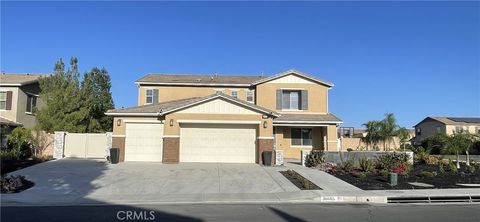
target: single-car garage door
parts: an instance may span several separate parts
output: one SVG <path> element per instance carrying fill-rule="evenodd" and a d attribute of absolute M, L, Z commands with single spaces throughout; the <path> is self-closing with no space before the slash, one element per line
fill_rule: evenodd
<path fill-rule="evenodd" d="M 163 139 L 163 124 L 155 123 L 126 123 L 126 130 L 125 153 L 125 161 L 162 161 Z"/>
<path fill-rule="evenodd" d="M 211 162 L 234 163 L 255 163 L 256 131 L 256 125 L 247 125 L 237 124 L 233 125 L 227 124 L 181 124 L 180 143 L 180 162 Z"/>

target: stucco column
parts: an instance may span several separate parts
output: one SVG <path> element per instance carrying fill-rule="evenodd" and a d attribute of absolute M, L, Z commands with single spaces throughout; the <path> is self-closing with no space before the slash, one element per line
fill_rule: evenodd
<path fill-rule="evenodd" d="M 64 157 L 64 152 L 65 138 L 66 132 L 54 132 L 54 145 L 53 154 L 53 158 L 58 159 L 60 159 Z"/>
<path fill-rule="evenodd" d="M 337 151 L 337 142 L 338 144 L 337 137 L 337 126 L 335 125 L 328 125 L 327 127 L 326 134 L 327 132 L 326 139 L 327 137 L 326 146 L 327 144 L 326 149 L 328 151 Z"/>

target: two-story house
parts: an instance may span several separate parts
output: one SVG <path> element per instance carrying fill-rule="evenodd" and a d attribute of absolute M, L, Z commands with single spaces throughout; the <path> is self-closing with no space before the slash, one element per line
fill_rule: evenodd
<path fill-rule="evenodd" d="M 420 145 L 424 139 L 425 139 L 439 133 L 447 135 L 451 135 L 456 132 L 463 131 L 468 132 L 472 134 L 480 134 L 480 117 L 427 117 L 414 126 L 415 128 L 415 136 L 412 141 L 414 145 Z"/>
<path fill-rule="evenodd" d="M 328 111 L 328 93 L 334 84 L 295 70 L 290 70 L 270 77 L 260 76 L 181 75 L 165 74 L 148 74 L 136 81 L 138 88 L 138 106 L 111 110 L 105 113 L 114 117 L 112 146 L 120 148 L 120 161 L 161 161 L 166 163 L 197 162 L 262 163 L 262 155 L 264 151 L 282 150 L 286 158 L 300 158 L 300 150 L 337 150 L 337 127 L 342 121 Z"/>
<path fill-rule="evenodd" d="M 2 73 L 0 76 L 0 123 L 2 126 L 13 127 L 22 126 L 29 129 L 35 125 L 36 118 L 33 112 L 36 107 L 41 105 L 43 103 L 38 98 L 40 92 L 39 79 L 45 75 L 35 74 L 10 74 Z"/>

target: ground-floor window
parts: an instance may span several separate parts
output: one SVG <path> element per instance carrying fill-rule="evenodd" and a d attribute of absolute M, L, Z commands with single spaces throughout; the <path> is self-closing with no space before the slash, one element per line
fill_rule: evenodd
<path fill-rule="evenodd" d="M 308 128 L 292 128 L 291 131 L 291 145 L 309 146 L 312 145 L 312 129 Z"/>

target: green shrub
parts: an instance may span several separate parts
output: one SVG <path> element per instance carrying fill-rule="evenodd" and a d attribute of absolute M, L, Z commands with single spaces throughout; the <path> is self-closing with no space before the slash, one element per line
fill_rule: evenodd
<path fill-rule="evenodd" d="M 436 172 L 422 171 L 419 175 L 420 177 L 425 178 L 431 178 L 436 176 Z"/>
<path fill-rule="evenodd" d="M 390 153 L 383 155 L 380 156 L 376 158 L 376 167 L 377 169 L 390 171 L 395 167 L 399 165 L 405 163 L 409 164 L 408 163 L 409 156 L 408 155 L 403 153 L 403 154 L 396 153 L 394 152 L 395 153 Z"/>
<path fill-rule="evenodd" d="M 365 172 L 358 172 L 356 175 L 356 177 L 362 179 L 367 177 L 365 176 L 367 176 Z"/>
<path fill-rule="evenodd" d="M 373 172 L 375 169 L 375 162 L 373 160 L 369 159 L 365 158 L 367 157 L 363 157 L 358 160 L 359 161 L 359 165 L 362 170 L 362 171 L 367 172 Z"/>
<path fill-rule="evenodd" d="M 471 174 L 474 174 L 476 170 L 475 166 L 471 165 L 470 165 L 466 167 L 468 172 Z"/>
<path fill-rule="evenodd" d="M 389 173 L 389 172 L 385 170 L 382 170 L 378 172 L 378 175 L 382 177 L 386 177 L 384 178 L 388 177 Z"/>
<path fill-rule="evenodd" d="M 439 167 L 438 171 L 439 173 L 444 174 L 445 173 L 444 164 L 441 162 L 438 163 L 438 169 Z"/>
<path fill-rule="evenodd" d="M 456 174 L 458 171 L 456 164 L 452 163 L 454 162 L 452 160 L 449 164 L 449 166 L 450 172 L 451 172 Z"/>
<path fill-rule="evenodd" d="M 337 165 L 338 169 L 340 169 L 342 171 L 346 173 L 351 172 L 354 168 L 354 164 L 353 160 L 347 160 Z"/>
<path fill-rule="evenodd" d="M 308 167 L 316 167 L 324 162 L 325 158 L 324 156 L 324 152 L 320 150 L 312 150 L 306 157 L 305 161 L 305 165 Z"/>
<path fill-rule="evenodd" d="M 30 157 L 31 157 L 31 146 L 30 146 L 32 138 L 32 135 L 30 130 L 20 127 L 16 127 L 7 137 L 8 142 L 7 149 L 3 151 L 9 152 L 1 155 L 12 159 L 24 159 Z"/>

